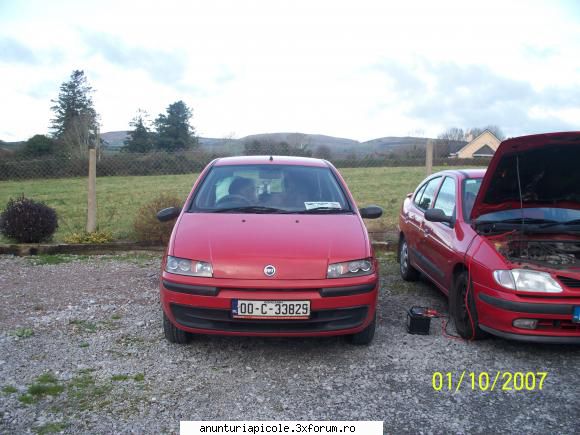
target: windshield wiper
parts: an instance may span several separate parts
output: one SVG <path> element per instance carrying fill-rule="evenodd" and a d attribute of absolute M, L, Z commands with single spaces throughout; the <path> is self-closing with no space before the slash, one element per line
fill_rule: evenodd
<path fill-rule="evenodd" d="M 212 210 L 213 213 L 245 213 L 266 214 L 285 213 L 289 212 L 286 210 L 271 207 L 261 206 L 241 206 L 239 207 L 234 207 L 219 209 Z"/>
<path fill-rule="evenodd" d="M 562 222 L 551 222 L 540 225 L 540 228 L 546 228 L 556 226 L 563 226 L 580 225 L 580 219 L 575 219 L 571 220 Z"/>
<path fill-rule="evenodd" d="M 349 210 L 348 210 L 332 207 L 316 207 L 310 209 L 298 211 L 295 213 L 302 214 L 340 214 L 353 213 Z"/>

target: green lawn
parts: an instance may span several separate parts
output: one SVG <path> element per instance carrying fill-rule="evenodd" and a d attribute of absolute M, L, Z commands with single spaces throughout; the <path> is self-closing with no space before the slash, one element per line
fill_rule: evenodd
<path fill-rule="evenodd" d="M 132 226 L 138 209 L 161 192 L 169 193 L 185 199 L 198 174 L 186 175 L 111 177 L 101 177 L 97 179 L 98 224 L 99 230 L 112 232 L 114 237 L 118 239 L 132 238 Z M 402 200 L 425 176 L 425 169 L 420 167 L 347 168 L 340 170 L 355 198 L 359 207 L 375 203 L 383 208 L 384 216 L 379 220 L 367 222 L 370 231 L 381 230 L 392 230 L 396 225 L 398 211 Z M 22 194 L 33 199 L 42 201 L 56 209 L 59 217 L 59 228 L 55 236 L 55 241 L 60 241 L 69 233 L 83 231 L 86 222 L 87 186 L 86 178 L 69 178 L 65 179 L 32 180 L 0 182 L 0 205 L 3 210 L 8 199 Z"/>

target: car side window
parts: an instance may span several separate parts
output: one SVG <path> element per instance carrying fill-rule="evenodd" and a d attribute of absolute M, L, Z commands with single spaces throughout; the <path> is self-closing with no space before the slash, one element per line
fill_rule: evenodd
<path fill-rule="evenodd" d="M 446 177 L 443 182 L 440 189 L 434 204 L 434 208 L 441 209 L 445 215 L 450 217 L 454 215 L 455 211 L 456 201 L 456 183 L 454 179 L 450 177 Z"/>
<path fill-rule="evenodd" d="M 428 209 L 433 202 L 434 197 L 441 180 L 441 177 L 436 177 L 427 182 L 423 190 L 422 194 L 415 197 L 415 203 L 420 209 L 424 210 Z"/>
<path fill-rule="evenodd" d="M 419 203 L 427 185 L 427 183 L 425 183 L 417 192 L 414 197 L 413 201 L 416 206 L 419 207 Z"/>

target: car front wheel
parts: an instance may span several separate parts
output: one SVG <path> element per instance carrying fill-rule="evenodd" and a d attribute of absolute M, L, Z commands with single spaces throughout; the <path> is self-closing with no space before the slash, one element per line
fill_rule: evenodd
<path fill-rule="evenodd" d="M 187 344 L 191 339 L 191 334 L 185 331 L 179 329 L 174 326 L 166 315 L 167 314 L 163 313 L 163 326 L 165 338 L 172 343 L 183 344 Z"/>
<path fill-rule="evenodd" d="M 373 339 L 375 334 L 376 324 L 376 313 L 375 316 L 370 324 L 364 329 L 360 332 L 349 336 L 350 342 L 356 345 L 367 345 L 371 343 Z"/>
<path fill-rule="evenodd" d="M 484 338 L 488 335 L 478 327 L 478 319 L 472 285 L 469 281 L 468 271 L 459 274 L 454 281 L 453 287 L 450 293 L 449 299 L 450 309 L 450 314 L 454 321 L 457 332 L 463 339 L 479 339 Z M 471 287 L 468 295 L 468 283 Z"/>
<path fill-rule="evenodd" d="M 399 244 L 399 256 L 400 270 L 400 274 L 403 280 L 408 281 L 416 281 L 419 277 L 419 272 L 410 264 L 408 243 L 403 235 L 401 238 Z"/>

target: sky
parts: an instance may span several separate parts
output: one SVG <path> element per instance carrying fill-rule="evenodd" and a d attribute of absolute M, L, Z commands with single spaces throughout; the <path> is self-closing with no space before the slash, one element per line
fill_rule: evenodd
<path fill-rule="evenodd" d="M 0 140 L 8 141 L 25 140 L 35 134 L 48 134 L 50 125 L 52 100 L 58 97 L 59 87 L 76 68 L 84 71 L 94 91 L 93 98 L 103 132 L 129 129 L 129 122 L 141 108 L 154 120 L 169 104 L 182 99 L 193 111 L 192 123 L 198 136 L 219 138 L 271 132 L 295 132 L 332 135 L 363 141 L 386 136 L 415 136 L 434 137 L 450 127 L 470 128 L 497 124 L 507 136 L 580 129 L 580 1 L 446 1 L 235 0 L 179 1 L 54 1 L 0 0 Z"/>

